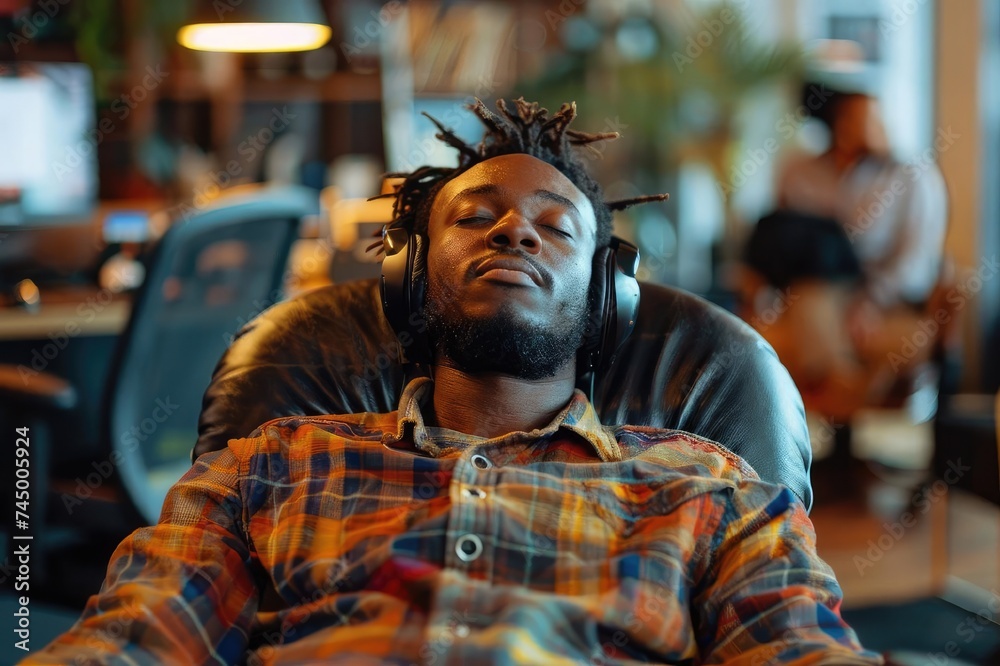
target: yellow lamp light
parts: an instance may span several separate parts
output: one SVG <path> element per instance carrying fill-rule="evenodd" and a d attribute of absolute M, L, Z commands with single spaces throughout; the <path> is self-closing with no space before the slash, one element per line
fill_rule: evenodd
<path fill-rule="evenodd" d="M 329 42 L 332 32 L 319 6 L 312 0 L 214 0 L 210 2 L 200 2 L 201 10 L 196 12 L 193 20 L 178 31 L 177 38 L 180 44 L 193 50 L 235 52 L 281 52 L 313 50 Z"/>

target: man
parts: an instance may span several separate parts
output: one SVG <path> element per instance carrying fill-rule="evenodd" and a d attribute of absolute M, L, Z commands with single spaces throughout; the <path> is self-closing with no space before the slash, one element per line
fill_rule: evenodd
<path fill-rule="evenodd" d="M 712 442 L 679 431 L 602 426 L 576 382 L 576 354 L 587 332 L 592 261 L 610 239 L 611 215 L 597 187 L 572 155 L 571 145 L 601 138 L 568 130 L 576 108 L 565 104 L 555 116 L 520 100 L 495 116 L 480 103 L 473 108 L 489 129 L 479 151 L 466 146 L 446 130 L 441 135 L 461 152 L 458 169 L 420 169 L 399 189 L 394 224 L 427 236 L 427 321 L 434 347 L 433 379 L 417 378 L 405 388 L 397 412 L 273 420 L 222 451 L 203 455 L 169 494 L 157 526 L 136 531 L 114 554 L 105 584 L 73 629 L 26 663 L 62 663 L 77 655 L 130 663 L 453 663 L 599 664 L 644 661 L 667 663 L 882 663 L 864 650 L 839 616 L 840 591 L 831 571 L 815 554 L 813 531 L 801 502 L 786 488 L 763 483 L 741 459 Z"/>

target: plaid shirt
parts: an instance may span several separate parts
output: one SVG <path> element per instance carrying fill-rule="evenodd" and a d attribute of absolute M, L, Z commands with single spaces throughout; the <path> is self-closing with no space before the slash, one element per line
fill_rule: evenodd
<path fill-rule="evenodd" d="M 406 388 L 397 413 L 285 418 L 265 423 L 249 438 L 231 441 L 228 449 L 203 455 L 168 494 L 158 525 L 133 532 L 115 551 L 104 584 L 72 629 L 24 663 L 90 663 L 159 664 L 246 663 L 601 664 L 649 662 L 748 664 L 880 664 L 882 658 L 864 650 L 839 615 L 841 592 L 830 568 L 815 553 L 813 528 L 800 501 L 786 488 L 761 482 L 744 461 L 716 444 L 685 432 L 637 427 L 602 427 L 591 404 L 579 390 L 549 427 L 488 440 L 424 425 L 418 405 L 430 392 L 429 380 L 417 379 Z"/>

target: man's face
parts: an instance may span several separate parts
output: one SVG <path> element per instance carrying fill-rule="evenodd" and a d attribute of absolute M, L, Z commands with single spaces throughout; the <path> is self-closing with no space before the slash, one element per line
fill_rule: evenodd
<path fill-rule="evenodd" d="M 526 154 L 499 156 L 479 164 L 444 185 L 431 206 L 429 226 L 427 319 L 439 356 L 467 372 L 500 372 L 528 379 L 548 378 L 574 358 L 582 338 L 588 311 L 587 298 L 596 239 L 596 219 L 590 201 L 571 181 L 551 165 Z"/>

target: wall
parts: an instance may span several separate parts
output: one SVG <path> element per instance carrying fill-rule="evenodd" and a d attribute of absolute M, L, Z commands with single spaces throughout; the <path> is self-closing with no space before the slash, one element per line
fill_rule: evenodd
<path fill-rule="evenodd" d="M 960 138 L 947 150 L 941 152 L 938 158 L 950 195 L 950 225 L 945 250 L 962 269 L 979 269 L 981 262 L 981 241 L 980 226 L 983 212 L 981 202 L 982 146 L 979 85 L 980 60 L 982 51 L 980 0 L 954 0 L 940 4 L 937 10 L 936 109 L 937 124 L 958 134 Z M 980 326 L 981 321 L 977 298 L 972 307 L 963 307 L 964 378 L 963 385 L 967 390 L 980 386 L 982 358 Z"/>

